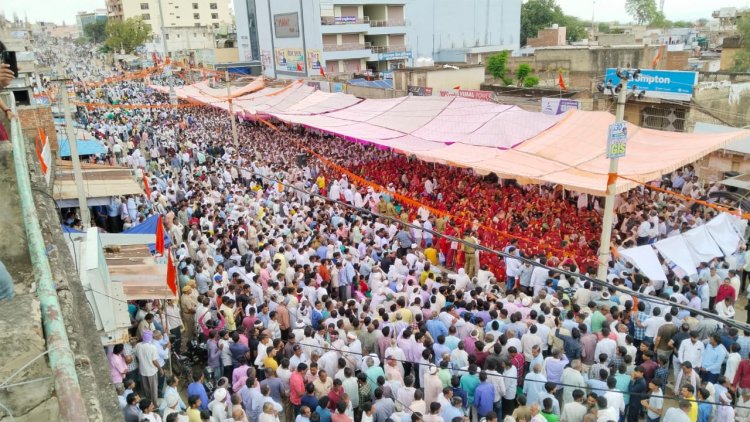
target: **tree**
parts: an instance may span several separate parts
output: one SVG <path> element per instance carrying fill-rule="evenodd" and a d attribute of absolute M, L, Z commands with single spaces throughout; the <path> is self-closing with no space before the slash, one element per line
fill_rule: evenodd
<path fill-rule="evenodd" d="M 535 75 L 530 75 L 525 78 L 523 85 L 524 87 L 529 88 L 536 86 L 539 84 L 539 79 L 540 78 Z"/>
<path fill-rule="evenodd" d="M 525 63 L 522 63 L 518 68 L 516 72 L 516 78 L 518 82 L 518 86 L 522 86 L 523 85 L 526 78 L 531 74 L 532 70 L 530 65 Z"/>
<path fill-rule="evenodd" d="M 610 25 L 607 23 L 606 23 L 603 22 L 598 24 L 598 32 L 601 33 L 606 34 L 610 33 L 611 29 Z"/>
<path fill-rule="evenodd" d="M 737 31 L 740 37 L 740 50 L 734 55 L 733 71 L 738 72 L 746 72 L 750 71 L 750 17 L 742 16 L 737 22 Z"/>
<path fill-rule="evenodd" d="M 105 41 L 107 37 L 107 20 L 97 21 L 93 23 L 89 24 L 84 27 L 84 34 L 91 42 L 96 44 L 101 43 Z"/>
<path fill-rule="evenodd" d="M 566 41 L 579 41 L 587 36 L 584 24 L 577 17 L 565 15 L 556 0 L 529 0 L 522 4 L 521 15 L 521 37 L 520 41 L 522 46 L 527 44 L 528 38 L 533 38 L 537 36 L 539 30 L 549 27 L 554 24 L 566 27 Z"/>
<path fill-rule="evenodd" d="M 657 16 L 658 11 L 655 0 L 626 0 L 625 5 L 626 12 L 640 25 L 647 24 L 653 21 Z"/>
<path fill-rule="evenodd" d="M 489 57 L 487 61 L 487 65 L 486 70 L 496 79 L 502 79 L 505 84 L 508 85 L 512 82 L 507 75 L 507 70 L 506 65 L 508 57 L 508 51 L 503 51 Z"/>
<path fill-rule="evenodd" d="M 556 23 L 560 24 L 560 20 L 564 15 L 560 7 L 555 0 L 529 0 L 521 5 L 521 34 L 520 41 L 522 46 L 526 45 L 528 38 L 536 37 L 539 30 Z"/>
<path fill-rule="evenodd" d="M 123 50 L 126 54 L 130 54 L 147 41 L 151 39 L 152 35 L 150 26 L 144 23 L 141 17 L 130 18 L 122 22 L 112 22 L 107 25 L 107 36 L 106 45 L 114 51 Z"/>

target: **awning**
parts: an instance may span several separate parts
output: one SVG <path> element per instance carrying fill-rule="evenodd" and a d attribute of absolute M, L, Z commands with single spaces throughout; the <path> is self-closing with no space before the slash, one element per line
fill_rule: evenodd
<path fill-rule="evenodd" d="M 147 245 L 123 245 L 118 247 L 117 251 L 105 250 L 104 254 L 112 281 L 122 282 L 125 295 L 128 300 L 174 299 L 174 296 L 166 283 L 167 266 L 163 264 L 157 264 Z"/>
<path fill-rule="evenodd" d="M 728 126 L 700 122 L 696 122 L 694 129 L 694 133 L 703 133 L 708 134 L 736 132 L 739 129 Z M 750 136 L 746 136 L 738 140 L 732 142 L 723 148 L 728 151 L 750 155 Z"/>
<path fill-rule="evenodd" d="M 142 188 L 136 181 L 128 168 L 93 164 L 81 163 L 84 190 L 91 206 L 100 205 L 107 205 L 111 196 L 132 195 L 144 194 Z M 56 163 L 56 171 L 53 190 L 53 196 L 60 207 L 78 207 L 78 195 L 72 169 L 72 162 L 59 159 Z"/>
<path fill-rule="evenodd" d="M 76 144 L 79 156 L 95 155 L 100 154 L 104 154 L 108 151 L 101 142 L 97 140 L 90 140 L 78 139 Z M 71 155 L 69 142 L 68 142 L 67 138 L 60 138 L 58 142 L 59 148 L 59 153 L 61 157 L 70 157 Z"/>

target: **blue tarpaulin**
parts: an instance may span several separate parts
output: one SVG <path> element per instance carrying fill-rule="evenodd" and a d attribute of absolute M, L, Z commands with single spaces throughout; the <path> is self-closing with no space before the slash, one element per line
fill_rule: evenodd
<path fill-rule="evenodd" d="M 63 234 L 64 233 L 85 233 L 76 229 L 63 224 L 62 227 Z"/>
<path fill-rule="evenodd" d="M 353 79 L 349 81 L 349 84 L 357 86 L 376 88 L 387 89 L 393 89 L 393 84 L 392 80 L 373 80 L 369 81 L 365 79 Z"/>
<path fill-rule="evenodd" d="M 88 155 L 103 154 L 107 152 L 107 150 L 101 142 L 97 140 L 87 140 L 79 139 L 77 142 L 78 155 L 81 156 Z M 71 156 L 69 143 L 67 139 L 59 139 L 59 148 L 61 157 L 67 157 Z"/>
<path fill-rule="evenodd" d="M 154 215 L 146 219 L 140 224 L 122 232 L 122 234 L 156 234 L 158 221 L 158 215 Z M 165 248 L 171 246 L 171 240 L 169 236 L 165 231 L 164 235 L 165 239 Z M 149 248 L 153 254 L 155 250 L 155 244 L 148 244 Z"/>

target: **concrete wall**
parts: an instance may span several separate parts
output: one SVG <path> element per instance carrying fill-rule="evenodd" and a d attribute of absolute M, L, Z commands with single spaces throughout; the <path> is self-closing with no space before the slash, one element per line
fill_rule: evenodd
<path fill-rule="evenodd" d="M 392 90 L 376 88 L 353 86 L 355 85 L 346 85 L 346 92 L 357 97 L 371 99 L 381 99 L 402 97 L 407 95 L 407 92 L 403 90 Z"/>
<path fill-rule="evenodd" d="M 721 52 L 720 60 L 721 62 L 720 66 L 720 70 L 724 71 L 728 71 L 732 69 L 734 64 L 734 56 L 741 50 L 738 48 L 730 48 L 724 47 Z"/>
<path fill-rule="evenodd" d="M 23 130 L 24 134 L 27 139 L 35 139 L 37 135 L 39 126 L 42 128 L 49 139 L 53 157 L 55 156 L 58 149 L 58 143 L 57 134 L 55 129 L 54 120 L 50 106 L 26 106 L 18 108 L 18 114 Z"/>
<path fill-rule="evenodd" d="M 566 27 L 559 27 L 557 28 L 547 28 L 539 30 L 537 37 L 528 39 L 526 44 L 531 47 L 563 46 L 567 44 L 566 39 Z"/>
<path fill-rule="evenodd" d="M 483 84 L 485 69 L 481 66 L 462 68 L 458 70 L 449 69 L 426 72 L 426 86 L 433 88 L 433 94 L 442 89 L 451 89 L 455 86 L 459 85 L 463 89 L 478 90 L 482 82 Z"/>
<path fill-rule="evenodd" d="M 239 55 L 238 48 L 218 48 L 214 49 L 214 63 L 228 63 L 240 61 Z"/>

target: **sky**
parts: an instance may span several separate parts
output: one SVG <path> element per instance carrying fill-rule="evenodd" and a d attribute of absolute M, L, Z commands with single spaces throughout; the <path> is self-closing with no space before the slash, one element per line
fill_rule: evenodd
<path fill-rule="evenodd" d="M 4 0 L 0 10 L 9 20 L 15 11 L 22 20 L 26 15 L 31 23 L 40 20 L 61 24 L 64 20 L 67 25 L 75 22 L 75 16 L 78 11 L 92 11 L 98 8 L 106 8 L 105 0 L 38 0 L 20 1 Z M 592 10 L 595 8 L 594 20 L 598 22 L 605 21 L 611 21 L 630 22 L 630 18 L 625 12 L 625 0 L 557 0 L 566 14 L 579 17 L 587 21 L 591 20 Z M 712 11 L 722 7 L 750 7 L 750 0 L 720 0 L 716 3 L 698 0 L 665 0 L 664 13 L 669 20 L 696 20 L 703 17 L 710 19 Z"/>

